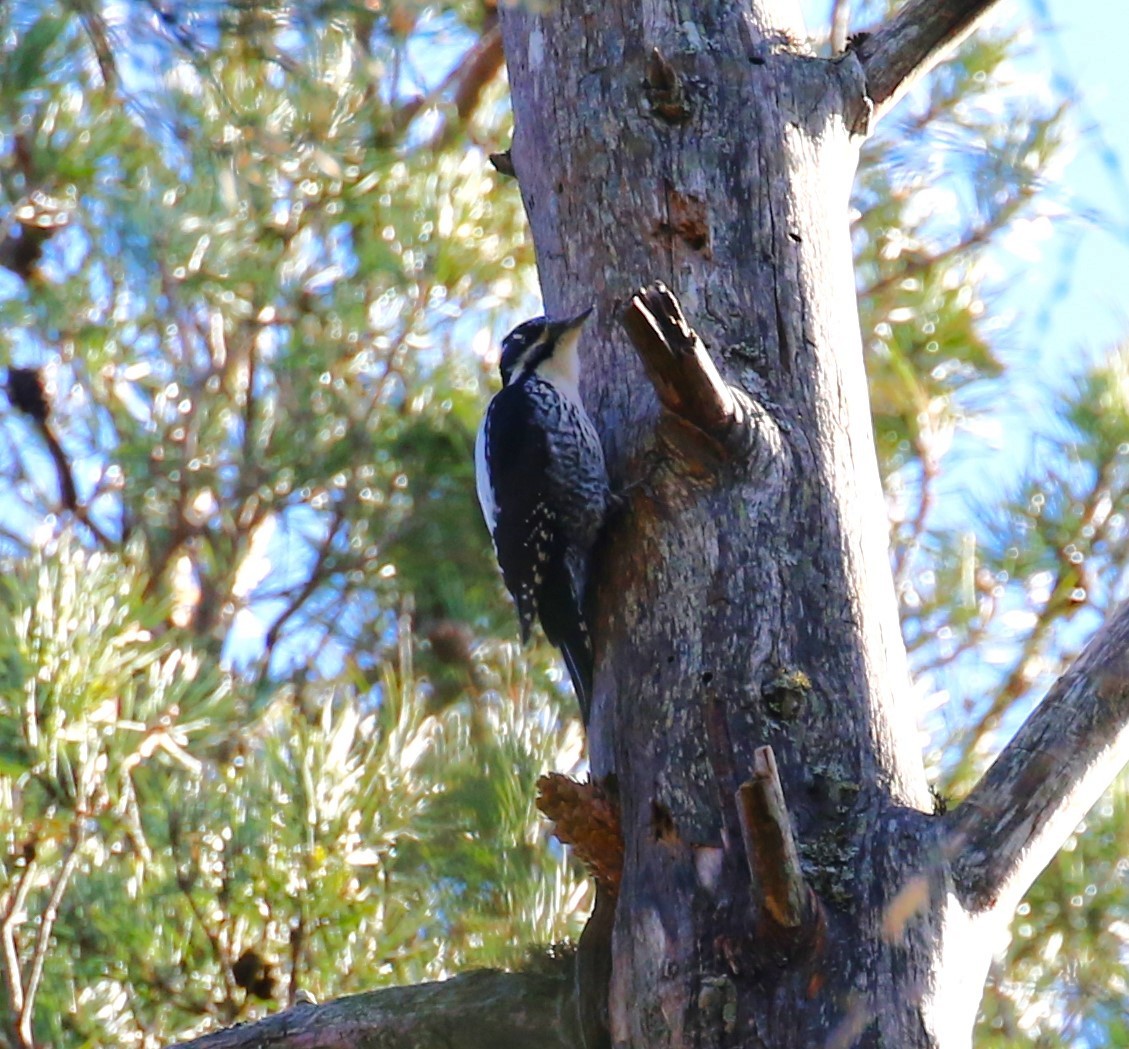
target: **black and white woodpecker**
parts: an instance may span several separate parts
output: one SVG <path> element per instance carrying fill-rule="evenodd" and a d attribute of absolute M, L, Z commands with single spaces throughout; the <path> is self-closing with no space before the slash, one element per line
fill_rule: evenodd
<path fill-rule="evenodd" d="M 591 313 L 591 308 L 571 318 L 553 322 L 542 316 L 520 324 L 503 341 L 500 368 L 503 387 L 490 402 L 477 436 L 475 453 L 478 497 L 506 585 L 516 604 L 523 642 L 528 641 L 534 617 L 539 619 L 547 639 L 562 652 L 585 723 L 590 710 L 594 652 L 583 608 L 589 557 L 607 513 L 610 500 L 607 472 L 600 439 L 580 399 L 578 344 L 583 326 Z"/>

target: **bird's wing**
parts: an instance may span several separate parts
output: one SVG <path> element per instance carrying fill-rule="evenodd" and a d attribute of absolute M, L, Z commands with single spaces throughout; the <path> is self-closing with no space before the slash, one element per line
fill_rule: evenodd
<path fill-rule="evenodd" d="M 486 453 L 486 439 L 489 410 L 484 417 L 476 435 L 474 455 L 475 461 L 476 490 L 482 514 L 492 539 L 497 523 L 497 508 L 494 496 L 493 486 L 488 469 Z"/>
<path fill-rule="evenodd" d="M 485 516 L 489 507 L 493 512 L 493 542 L 505 583 L 517 606 L 523 640 L 528 640 L 533 620 L 538 614 L 540 595 L 556 565 L 564 561 L 564 544 L 548 486 L 549 452 L 544 431 L 534 423 L 525 395 L 517 384 L 502 389 L 491 402 L 483 425 L 482 460 L 489 460 L 489 494 L 480 496 Z"/>

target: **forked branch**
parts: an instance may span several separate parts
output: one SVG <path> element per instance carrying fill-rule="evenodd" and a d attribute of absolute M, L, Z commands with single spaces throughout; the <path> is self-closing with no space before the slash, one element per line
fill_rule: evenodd
<path fill-rule="evenodd" d="M 964 905 L 977 912 L 997 905 L 1010 911 L 1129 759 L 1129 607 L 1126 603 L 1109 618 L 1067 673 L 1060 678 L 959 808 L 949 815 L 955 884 Z"/>
<path fill-rule="evenodd" d="M 874 107 L 874 120 L 891 106 L 917 78 L 926 72 L 973 29 L 977 22 L 998 0 L 909 0 L 896 14 L 878 29 L 859 40 L 855 50 L 865 73 L 868 96 Z"/>

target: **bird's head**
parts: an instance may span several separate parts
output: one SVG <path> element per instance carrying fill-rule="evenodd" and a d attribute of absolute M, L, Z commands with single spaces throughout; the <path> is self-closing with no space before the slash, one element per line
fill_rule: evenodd
<path fill-rule="evenodd" d="M 503 384 L 508 385 L 535 371 L 549 360 L 573 355 L 582 329 L 593 309 L 589 307 L 577 315 L 564 320 L 552 321 L 542 316 L 524 322 L 512 330 L 503 340 L 500 367 Z"/>

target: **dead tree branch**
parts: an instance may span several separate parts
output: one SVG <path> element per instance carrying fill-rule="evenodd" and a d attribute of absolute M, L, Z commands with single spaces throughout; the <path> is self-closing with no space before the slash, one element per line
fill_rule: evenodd
<path fill-rule="evenodd" d="M 457 1045 L 462 1049 L 569 1049 L 581 1043 L 576 1026 L 572 958 L 561 959 L 551 971 L 510 973 L 488 970 L 470 972 L 442 982 L 386 989 L 337 999 L 322 1005 L 299 1005 L 250 1024 L 243 1024 L 180 1044 L 181 1049 L 318 1049 L 390 1049 L 407 1045 Z"/>
<path fill-rule="evenodd" d="M 874 120 L 894 104 L 916 79 L 925 73 L 972 30 L 979 19 L 995 4 L 996 0 L 910 0 L 893 17 L 876 30 L 859 39 L 855 51 L 862 65 L 867 85 L 867 94 L 874 107 Z"/>
<path fill-rule="evenodd" d="M 623 313 L 622 322 L 663 405 L 673 416 L 692 427 L 707 439 L 718 453 L 739 458 L 747 457 L 762 444 L 767 431 L 775 432 L 775 425 L 764 409 L 744 392 L 725 381 L 699 336 L 688 324 L 677 299 L 661 281 L 635 293 Z"/>
<path fill-rule="evenodd" d="M 841 54 L 846 48 L 851 10 L 850 0 L 833 0 L 831 12 L 829 40 L 830 51 L 833 56 Z"/>
<path fill-rule="evenodd" d="M 1009 912 L 1129 759 L 1129 607 L 1126 603 L 1110 617 L 1071 668 L 1057 682 L 965 800 L 950 816 L 956 888 L 965 906 L 976 912 L 997 906 Z"/>
<path fill-rule="evenodd" d="M 755 750 L 753 776 L 739 787 L 736 794 L 738 812 L 748 863 L 759 889 L 761 907 L 766 916 L 784 929 L 797 930 L 813 924 L 819 911 L 816 898 L 803 875 L 773 751 L 768 745 Z"/>

